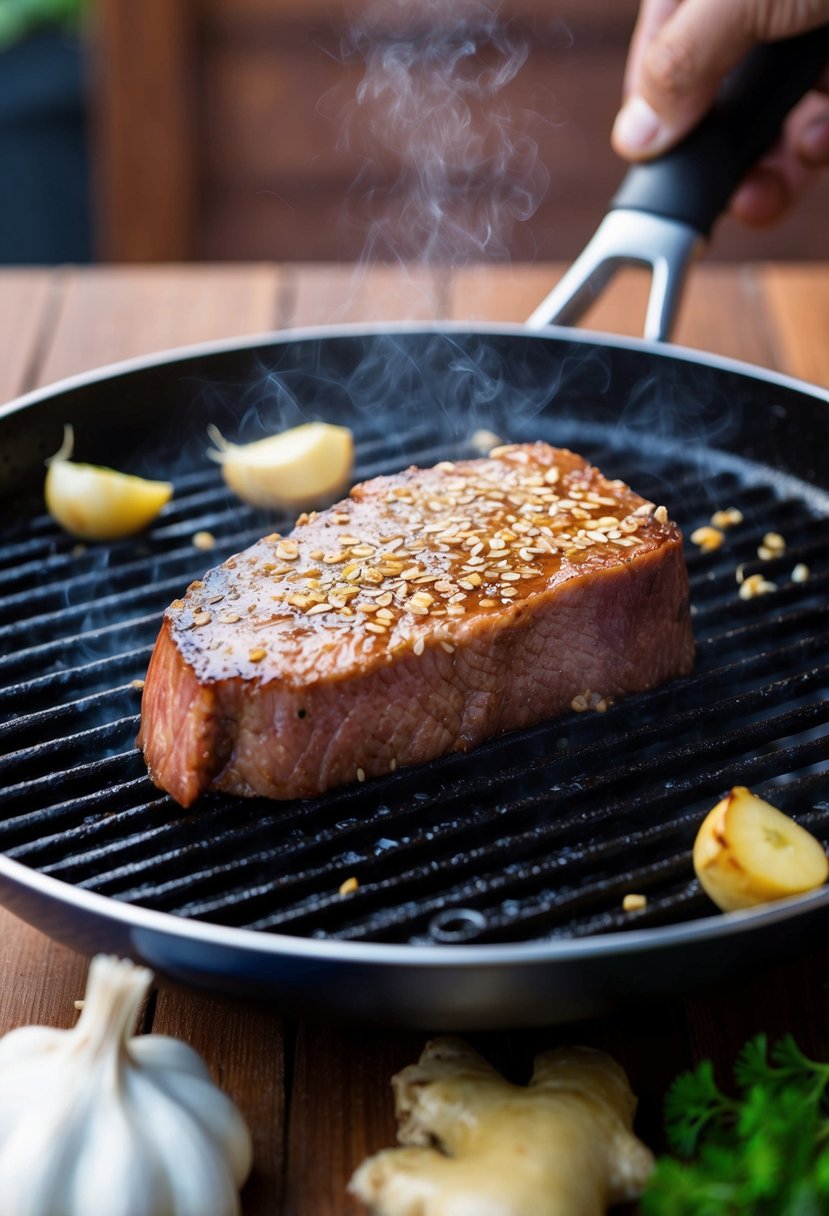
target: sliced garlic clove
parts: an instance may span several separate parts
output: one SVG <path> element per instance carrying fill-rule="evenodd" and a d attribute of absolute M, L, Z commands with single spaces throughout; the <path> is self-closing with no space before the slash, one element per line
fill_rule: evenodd
<path fill-rule="evenodd" d="M 221 464 L 224 479 L 229 488 L 247 503 L 262 508 L 310 509 L 334 500 L 347 488 L 353 467 L 354 455 L 353 434 L 348 428 L 322 422 L 313 422 L 298 426 L 250 444 L 238 445 L 227 442 L 215 426 L 208 427 L 208 432 L 216 447 L 207 454 Z"/>
<path fill-rule="evenodd" d="M 693 853 L 694 869 L 702 887 L 713 901 L 724 911 L 736 910 L 803 893 L 822 885 L 829 876 L 829 863 L 823 846 L 806 830 L 780 811 L 743 787 L 735 787 L 705 818 L 696 837 Z"/>
<path fill-rule="evenodd" d="M 143 531 L 156 517 L 173 495 L 173 486 L 170 482 L 149 480 L 105 467 L 75 462 L 70 459 L 72 447 L 72 427 L 66 426 L 63 447 L 49 462 L 44 488 L 46 508 L 63 530 L 80 539 L 96 541 L 118 539 Z"/>

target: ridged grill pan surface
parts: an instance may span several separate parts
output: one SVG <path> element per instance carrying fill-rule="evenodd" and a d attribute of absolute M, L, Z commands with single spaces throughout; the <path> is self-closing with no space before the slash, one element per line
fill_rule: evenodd
<path fill-rule="evenodd" d="M 768 958 L 822 925 L 826 893 L 732 918 L 716 917 L 693 877 L 689 850 L 703 813 L 732 784 L 748 784 L 829 841 L 827 476 L 819 452 L 829 450 L 829 408 L 821 392 L 745 368 L 635 343 L 530 335 L 519 329 L 308 332 L 140 361 L 30 395 L 0 415 L 6 509 L 0 536 L 0 772 L 0 889 L 9 906 L 72 946 L 130 951 L 177 978 L 272 996 L 288 1006 L 391 1022 L 452 1027 L 570 1019 L 630 995 L 670 990 L 704 981 L 760 952 Z M 737 506 L 745 518 L 715 554 L 686 543 L 698 653 L 694 675 L 597 713 L 584 713 L 493 740 L 481 749 L 302 802 L 281 804 L 208 795 L 186 813 L 151 785 L 135 746 L 142 679 L 163 608 L 207 567 L 292 520 L 252 510 L 231 497 L 205 453 L 208 421 L 241 442 L 315 416 L 352 426 L 357 444 L 356 479 L 476 453 L 482 428 L 508 440 L 544 439 L 573 449 L 671 511 L 687 537 L 718 509 Z M 147 535 L 114 544 L 80 547 L 54 527 L 41 503 L 42 458 L 59 446 L 63 422 L 74 423 L 80 457 L 175 481 L 174 501 Z M 738 597 L 737 568 L 775 581 L 775 594 L 747 602 Z M 756 551 L 769 530 L 786 538 L 785 555 L 763 563 Z M 206 530 L 217 542 L 208 554 L 194 547 L 193 536 Z M 621 904 L 632 891 L 648 898 L 633 915 Z M 354 874 L 360 886 L 347 897 L 338 888 Z M 798 563 L 810 569 L 805 584 L 790 578 Z"/>

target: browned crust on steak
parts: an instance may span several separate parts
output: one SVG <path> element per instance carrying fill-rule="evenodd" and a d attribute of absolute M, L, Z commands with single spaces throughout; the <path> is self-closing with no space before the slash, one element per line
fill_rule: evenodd
<path fill-rule="evenodd" d="M 333 786 L 471 747 L 498 733 L 567 713 L 575 696 L 591 690 L 606 700 L 648 688 L 690 671 L 693 659 L 687 579 L 679 531 L 665 513 L 569 452 L 537 444 L 500 448 L 488 460 L 448 463 L 358 485 L 347 501 L 299 521 L 289 538 L 270 536 L 207 574 L 167 611 L 145 681 L 140 741 L 153 780 L 186 807 L 209 787 L 237 794 L 289 798 L 315 795 Z"/>

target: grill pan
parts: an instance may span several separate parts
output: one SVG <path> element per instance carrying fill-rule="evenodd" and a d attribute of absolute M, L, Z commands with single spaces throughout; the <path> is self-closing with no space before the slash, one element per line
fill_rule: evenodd
<path fill-rule="evenodd" d="M 732 784 L 749 784 L 829 842 L 828 541 L 829 393 L 748 367 L 646 342 L 504 326 L 311 330 L 200 348 L 125 364 L 39 391 L 7 406 L 0 418 L 5 513 L 2 524 L 0 895 L 16 913 L 75 948 L 133 954 L 174 979 L 275 998 L 287 1008 L 421 1026 L 469 1027 L 571 1020 L 628 997 L 673 992 L 805 945 L 824 924 L 829 890 L 749 913 L 715 916 L 693 879 L 689 849 L 704 811 Z M 358 478 L 472 453 L 476 430 L 570 446 L 671 510 L 686 535 L 721 507 L 739 506 L 746 520 L 718 553 L 702 555 L 688 545 L 698 660 L 693 676 L 612 706 L 502 737 L 467 756 L 454 756 L 299 803 L 278 804 L 209 795 L 185 813 L 150 784 L 135 748 L 141 679 L 164 606 L 206 567 L 290 519 L 257 513 L 233 500 L 204 454 L 208 421 L 242 442 L 310 417 L 332 417 L 354 428 Z M 146 536 L 81 551 L 45 517 L 40 498 L 44 457 L 58 447 L 64 421 L 73 421 L 80 456 L 175 481 L 174 501 Z M 734 571 L 741 564 L 778 582 L 776 594 L 740 601 Z M 787 537 L 786 557 L 761 565 L 755 548 L 770 529 Z M 621 900 L 631 890 L 648 895 L 645 910 L 623 914 Z M 191 544 L 200 529 L 216 536 L 216 549 L 207 556 Z M 353 873 L 361 886 L 347 899 L 337 889 Z M 811 569 L 808 583 L 791 582 L 797 561 Z"/>
<path fill-rule="evenodd" d="M 655 270 L 647 334 L 667 336 L 686 267 L 744 169 L 770 141 L 782 117 L 826 62 L 829 30 L 760 50 L 712 120 L 663 161 L 631 171 L 593 243 L 526 326 L 439 326 L 312 330 L 194 348 L 119 365 L 23 397 L 0 411 L 0 896 L 21 917 L 76 949 L 131 954 L 174 980 L 275 999 L 287 1010 L 426 1028 L 469 1029 L 573 1020 L 622 1001 L 683 990 L 805 947 L 826 927 L 829 888 L 749 912 L 715 916 L 693 878 L 689 852 L 703 814 L 731 785 L 749 785 L 829 842 L 829 543 L 829 393 L 758 369 L 650 342 L 537 330 L 552 319 L 575 321 L 594 290 L 624 261 L 646 262 Z M 698 655 L 694 674 L 596 713 L 582 713 L 499 738 L 478 749 L 293 804 L 207 795 L 187 813 L 151 785 L 135 746 L 141 681 L 164 607 L 208 566 L 292 520 L 255 512 L 230 497 L 205 454 L 207 424 L 242 443 L 311 418 L 337 420 L 356 433 L 357 479 L 475 453 L 477 431 L 571 447 L 651 500 L 665 503 L 687 536 L 721 507 L 739 507 L 745 521 L 713 555 L 687 548 Z M 74 424 L 79 458 L 175 481 L 175 499 L 145 536 L 105 546 L 76 547 L 42 512 L 43 459 L 59 448 L 64 422 Z M 738 597 L 735 571 L 773 579 L 776 592 L 746 602 Z M 760 565 L 756 548 L 769 530 L 786 537 L 786 555 Z M 200 530 L 217 538 L 209 558 L 191 543 Z M 629 891 L 648 896 L 640 912 L 621 911 Z M 360 888 L 345 898 L 338 887 L 353 874 Z M 805 584 L 790 577 L 799 562 L 812 571 Z"/>

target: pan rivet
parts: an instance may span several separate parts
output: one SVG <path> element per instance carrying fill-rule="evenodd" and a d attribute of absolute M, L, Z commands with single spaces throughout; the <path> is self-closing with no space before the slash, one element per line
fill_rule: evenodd
<path fill-rule="evenodd" d="M 487 924 L 486 917 L 478 910 L 466 908 L 447 908 L 436 914 L 429 923 L 429 934 L 434 941 L 447 944 L 458 944 L 474 939 L 486 929 Z"/>

